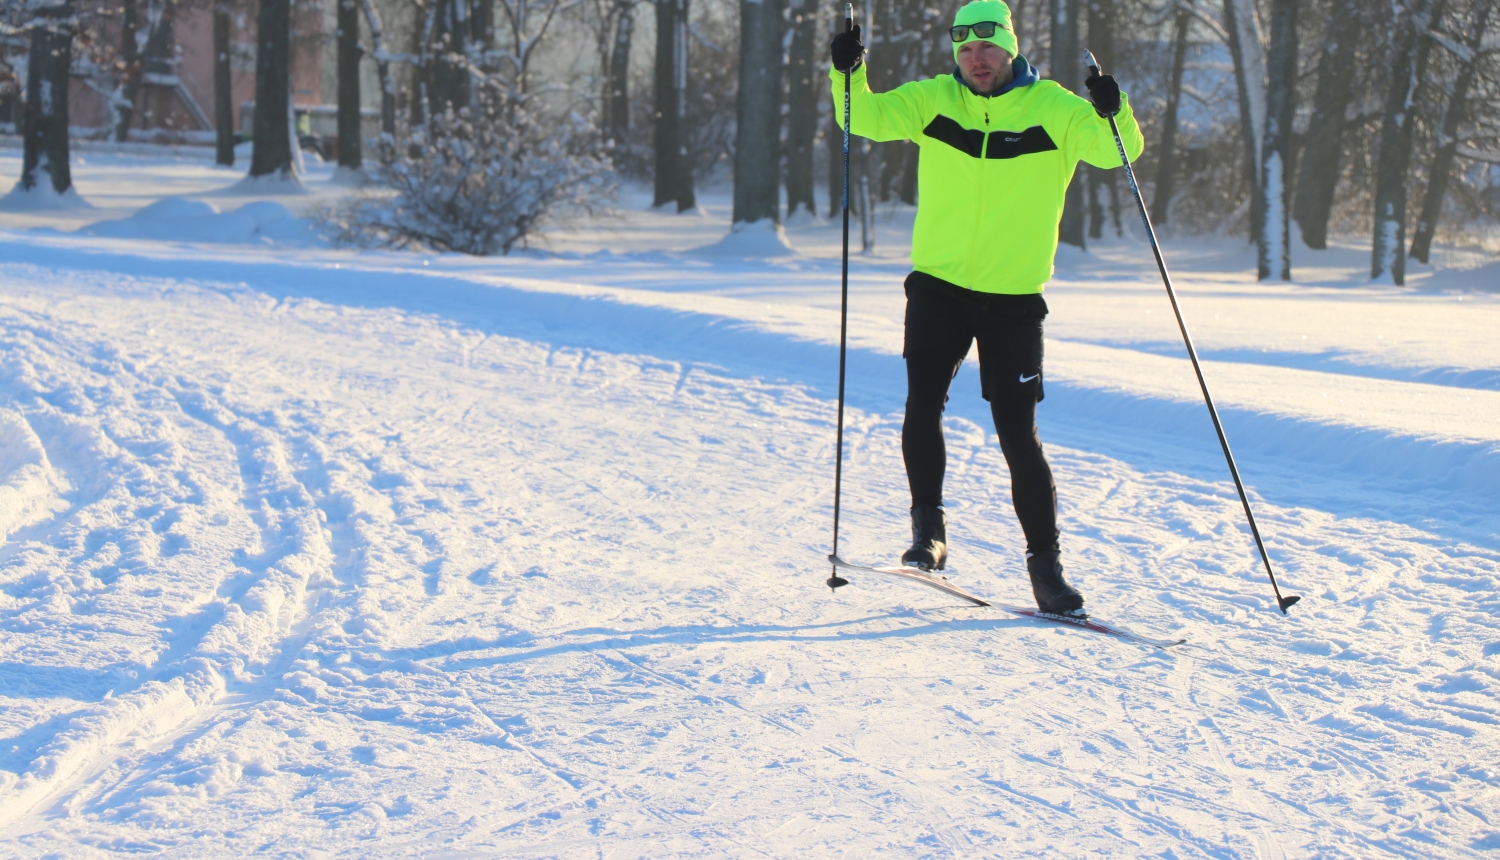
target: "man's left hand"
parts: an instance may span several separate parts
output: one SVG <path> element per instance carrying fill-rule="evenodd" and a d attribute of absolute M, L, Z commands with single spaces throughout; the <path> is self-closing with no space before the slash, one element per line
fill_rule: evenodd
<path fill-rule="evenodd" d="M 1116 115 L 1121 107 L 1121 93 L 1118 84 L 1112 75 L 1102 75 L 1095 74 L 1086 79 L 1085 84 L 1096 112 L 1102 117 L 1110 117 Z"/>

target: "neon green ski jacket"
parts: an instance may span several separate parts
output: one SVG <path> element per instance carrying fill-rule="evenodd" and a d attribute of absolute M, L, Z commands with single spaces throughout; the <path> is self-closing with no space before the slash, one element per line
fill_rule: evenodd
<path fill-rule="evenodd" d="M 1090 102 L 1045 79 L 992 96 L 978 96 L 954 74 L 907 83 L 885 94 L 870 91 L 863 63 L 851 76 L 851 133 L 877 141 L 912 140 L 921 147 L 918 172 L 918 209 L 913 233 L 911 259 L 913 269 L 979 292 L 1013 294 L 1041 293 L 1052 274 L 1066 190 L 1080 159 L 1101 168 L 1120 167 L 1119 153 L 1107 120 L 1097 115 Z M 1140 156 L 1145 144 L 1124 93 L 1116 121 L 1132 163 Z M 837 122 L 843 125 L 843 73 L 830 69 Z"/>

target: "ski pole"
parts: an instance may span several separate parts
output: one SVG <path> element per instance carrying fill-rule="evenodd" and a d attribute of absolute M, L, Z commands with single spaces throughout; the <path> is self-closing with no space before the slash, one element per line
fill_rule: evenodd
<path fill-rule="evenodd" d="M 1108 119 L 1127 178 L 1129 186 L 1133 194 L 1188 353 L 1252 533 L 1272 586 L 1280 609 L 1285 616 L 1288 608 L 1300 600 L 1298 594 L 1282 596 L 1273 571 L 1271 562 L 1256 524 L 1248 497 L 1240 476 L 1219 416 L 1212 400 L 1198 356 L 1184 319 L 1146 207 L 1139 189 L 1114 116 L 1110 115 Z M 1092 75 L 1100 75 L 1099 65 L 1091 52 L 1084 50 L 1082 60 Z"/>
<path fill-rule="evenodd" d="M 833 545 L 829 558 L 831 565 L 838 556 L 838 545 L 840 513 L 845 391 L 849 256 L 850 98 L 852 68 L 844 72 L 845 82 L 843 113 L 843 216 L 842 271 L 838 397 L 834 514 L 833 519 Z M 826 583 L 832 590 L 849 583 L 846 579 L 839 576 L 835 564 Z M 845 32 L 852 32 L 852 3 L 845 3 Z"/>

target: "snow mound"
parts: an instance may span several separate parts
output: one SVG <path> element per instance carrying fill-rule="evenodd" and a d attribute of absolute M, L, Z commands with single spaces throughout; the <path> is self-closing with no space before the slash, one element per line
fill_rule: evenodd
<path fill-rule="evenodd" d="M 1500 292 L 1500 263 L 1493 262 L 1487 264 L 1460 270 L 1455 268 L 1451 268 L 1443 272 L 1442 287 L 1445 291 L 1487 292 Z M 1422 266 L 1414 261 L 1409 261 L 1409 274 L 1413 266 Z"/>
<path fill-rule="evenodd" d="M 230 196 L 243 195 L 304 195 L 310 193 L 297 172 L 281 173 L 277 172 L 261 176 L 246 176 L 238 182 L 217 193 Z"/>
<path fill-rule="evenodd" d="M 718 242 L 694 249 L 688 253 L 704 256 L 751 258 L 766 258 L 792 256 L 798 252 L 788 243 L 783 226 L 768 219 L 747 223 L 741 222 L 734 224 L 729 233 Z"/>
<path fill-rule="evenodd" d="M 323 244 L 312 222 L 296 216 L 282 204 L 268 201 L 251 202 L 231 212 L 222 213 L 213 205 L 203 201 L 180 198 L 167 198 L 152 203 L 125 219 L 101 221 L 79 229 L 78 233 L 107 238 L 138 239 L 223 244 L 270 244 L 305 246 Z"/>
<path fill-rule="evenodd" d="M 14 411 L 0 409 L 0 542 L 22 528 L 44 520 L 68 507 L 60 496 L 66 489 L 65 481 L 54 470 L 40 441 L 25 417 Z"/>
<path fill-rule="evenodd" d="M 329 184 L 354 188 L 361 188 L 372 184 L 371 176 L 362 169 L 350 168 L 343 165 L 338 165 L 328 179 Z"/>
<path fill-rule="evenodd" d="M 44 184 L 35 185 L 30 189 L 23 189 L 18 182 L 9 193 L 0 198 L 0 211 L 18 212 L 63 211 L 95 208 L 76 193 L 76 188 L 70 187 L 64 194 L 57 194 Z"/>
<path fill-rule="evenodd" d="M 819 215 L 806 209 L 799 208 L 784 220 L 784 227 L 793 229 L 821 227 L 828 223 Z"/>

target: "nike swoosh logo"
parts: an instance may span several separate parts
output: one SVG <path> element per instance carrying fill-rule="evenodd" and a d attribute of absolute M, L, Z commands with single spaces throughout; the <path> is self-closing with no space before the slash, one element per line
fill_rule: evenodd
<path fill-rule="evenodd" d="M 1027 383 L 1037 378 L 1040 374 L 1039 373 L 1028 377 L 1029 376 L 1021 375 L 1018 380 L 1022 383 Z"/>

